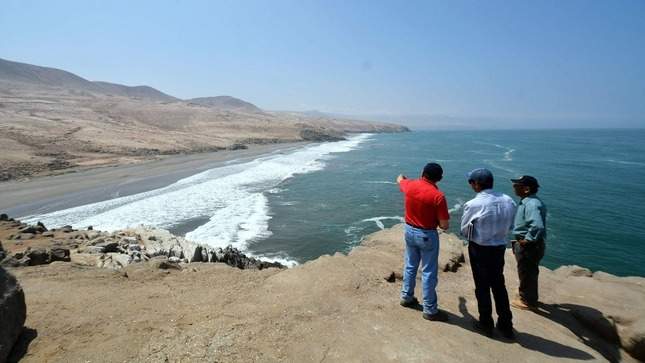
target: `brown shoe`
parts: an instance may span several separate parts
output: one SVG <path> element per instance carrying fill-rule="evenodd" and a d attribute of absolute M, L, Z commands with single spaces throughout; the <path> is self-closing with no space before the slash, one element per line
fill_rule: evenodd
<path fill-rule="evenodd" d="M 510 304 L 512 307 L 523 310 L 534 310 L 537 306 L 528 304 L 520 298 L 516 298 L 511 301 Z"/>

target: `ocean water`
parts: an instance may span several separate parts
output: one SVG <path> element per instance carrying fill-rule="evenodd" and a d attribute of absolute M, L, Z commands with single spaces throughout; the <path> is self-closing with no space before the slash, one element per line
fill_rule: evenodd
<path fill-rule="evenodd" d="M 542 186 L 539 194 L 549 208 L 547 251 L 542 265 L 552 268 L 562 265 L 575 264 L 620 275 L 645 275 L 645 266 L 640 260 L 645 251 L 645 234 L 641 225 L 645 212 L 645 189 L 641 183 L 645 178 L 645 130 L 546 130 L 542 131 L 423 131 L 399 134 L 358 135 L 342 142 L 311 145 L 298 150 L 266 156 L 253 161 L 208 170 L 159 189 L 46 214 L 26 217 L 28 221 L 42 220 L 48 226 L 71 224 L 78 227 L 90 225 L 101 229 L 112 230 L 145 224 L 167 228 L 190 239 L 216 246 L 234 245 L 252 255 L 289 264 L 301 263 L 324 254 L 347 252 L 359 244 L 363 236 L 401 222 L 403 213 L 402 197 L 394 180 L 399 173 L 416 178 L 427 161 L 437 161 L 445 168 L 444 180 L 438 185 L 446 194 L 451 212 L 451 230 L 456 231 L 463 203 L 474 196 L 464 175 L 475 167 L 488 167 L 496 176 L 496 189 L 513 196 L 509 179 L 525 173 L 536 176 Z"/>

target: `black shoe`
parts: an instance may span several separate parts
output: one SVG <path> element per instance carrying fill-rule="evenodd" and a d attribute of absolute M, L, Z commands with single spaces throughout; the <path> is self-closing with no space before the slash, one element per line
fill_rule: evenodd
<path fill-rule="evenodd" d="M 475 320 L 474 322 L 473 320 L 473 328 L 477 331 L 490 338 L 492 338 L 493 334 L 493 325 L 487 325 L 480 322 L 479 320 Z"/>
<path fill-rule="evenodd" d="M 414 297 L 413 298 L 407 301 L 402 299 L 400 301 L 400 305 L 407 308 L 411 308 L 416 306 L 420 304 L 419 303 L 418 298 Z"/>
<path fill-rule="evenodd" d="M 423 314 L 423 318 L 427 320 L 433 321 L 444 322 L 448 321 L 448 315 L 443 311 L 438 309 L 437 313 L 432 314 L 424 313 Z"/>
<path fill-rule="evenodd" d="M 497 325 L 497 329 L 504 338 L 511 340 L 515 340 L 515 335 L 514 331 L 512 327 L 506 328 L 501 328 L 498 326 Z"/>

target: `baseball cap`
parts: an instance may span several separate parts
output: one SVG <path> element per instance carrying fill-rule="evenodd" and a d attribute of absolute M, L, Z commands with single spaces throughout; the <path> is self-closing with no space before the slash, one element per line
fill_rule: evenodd
<path fill-rule="evenodd" d="M 531 176 L 527 175 L 524 175 L 517 179 L 511 179 L 512 182 L 518 184 L 531 187 L 539 187 L 539 185 L 537 179 Z"/>
<path fill-rule="evenodd" d="M 473 170 L 467 174 L 467 179 L 470 183 L 471 181 L 481 183 L 482 184 L 493 182 L 493 175 L 491 171 L 487 169 L 483 168 L 479 168 Z"/>

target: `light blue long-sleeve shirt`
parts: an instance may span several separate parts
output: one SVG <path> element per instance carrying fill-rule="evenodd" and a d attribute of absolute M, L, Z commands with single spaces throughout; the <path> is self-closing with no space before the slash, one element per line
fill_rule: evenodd
<path fill-rule="evenodd" d="M 533 241 L 546 240 L 546 217 L 547 211 L 546 206 L 534 193 L 522 199 L 519 204 L 515 217 L 514 222 L 513 234 L 518 238 L 522 238 L 528 241 Z"/>
<path fill-rule="evenodd" d="M 507 241 L 507 235 L 512 226 L 516 207 L 515 203 L 511 197 L 502 193 L 496 192 L 491 189 L 487 189 L 480 192 L 471 200 L 465 203 L 461 224 L 461 234 L 470 241 L 485 246 L 491 246 L 506 245 Z"/>

